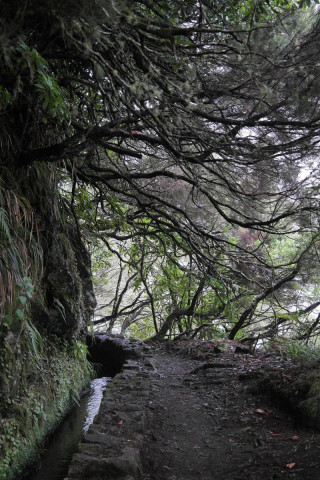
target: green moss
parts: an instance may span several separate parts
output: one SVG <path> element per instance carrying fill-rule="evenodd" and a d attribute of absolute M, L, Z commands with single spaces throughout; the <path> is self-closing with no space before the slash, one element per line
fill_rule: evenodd
<path fill-rule="evenodd" d="M 320 396 L 316 396 L 309 398 L 299 404 L 299 412 L 302 416 L 307 422 L 308 424 L 314 428 L 320 429 Z"/>
<path fill-rule="evenodd" d="M 309 397 L 320 396 L 320 381 L 318 378 L 316 379 L 315 380 L 313 376 L 312 380 L 311 387 L 310 387 L 308 395 Z"/>
<path fill-rule="evenodd" d="M 19 338 L 22 351 L 18 355 L 8 342 L 4 342 L 1 349 L 4 354 L 2 358 L 1 371 L 2 384 L 0 393 L 1 397 L 0 424 L 0 480 L 9 480 L 15 477 L 37 454 L 45 438 L 58 424 L 77 399 L 80 392 L 88 383 L 92 375 L 92 369 L 84 358 L 76 358 L 73 353 L 74 349 L 73 345 L 55 338 L 50 341 L 45 341 L 40 359 L 35 360 L 32 350 L 25 345 L 26 338 Z M 3 363 L 3 358 L 7 360 L 7 364 Z M 18 359 L 18 366 L 14 361 Z"/>
<path fill-rule="evenodd" d="M 270 375 L 260 384 L 261 390 L 265 391 L 272 394 L 273 399 L 278 399 L 287 409 L 288 407 L 296 414 L 296 419 L 304 424 L 320 430 L 320 389 L 319 366 L 318 362 L 296 367 L 290 371 L 288 370 L 285 375 L 283 372 L 276 372 Z"/>

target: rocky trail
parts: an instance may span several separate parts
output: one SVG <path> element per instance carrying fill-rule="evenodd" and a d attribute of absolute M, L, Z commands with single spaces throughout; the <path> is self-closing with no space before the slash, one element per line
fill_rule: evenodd
<path fill-rule="evenodd" d="M 258 386 L 264 374 L 274 371 L 285 371 L 293 365 L 274 356 L 248 355 L 245 350 L 237 352 L 232 348 L 222 353 L 217 348 L 205 355 L 203 351 L 179 348 L 177 353 L 167 352 L 160 348 L 154 355 L 156 367 L 151 379 L 151 389 L 147 411 L 147 426 L 143 448 L 143 480 L 234 480 L 289 479 L 320 480 L 320 434 L 297 424 L 295 416 L 282 408 L 271 398 L 261 394 Z"/>
<path fill-rule="evenodd" d="M 79 450 L 73 457 L 66 480 L 242 480 L 272 480 L 277 479 L 320 480 L 320 363 L 318 359 L 308 364 L 294 363 L 275 352 L 251 354 L 249 349 L 236 342 L 228 341 L 191 341 L 149 345 L 116 337 L 112 339 L 103 334 L 97 344 L 103 353 L 104 346 L 117 348 L 124 356 L 123 368 L 110 383 L 102 400 L 99 413 L 83 438 Z"/>

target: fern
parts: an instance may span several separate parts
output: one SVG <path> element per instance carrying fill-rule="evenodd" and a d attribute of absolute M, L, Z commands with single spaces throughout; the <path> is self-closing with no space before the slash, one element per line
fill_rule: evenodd
<path fill-rule="evenodd" d="M 36 363 L 39 364 L 41 360 L 41 355 L 43 352 L 43 343 L 41 335 L 37 329 L 33 324 L 26 320 L 24 324 L 26 329 L 30 342 Z"/>
<path fill-rule="evenodd" d="M 15 298 L 18 292 L 18 282 L 22 280 L 26 275 L 36 284 L 35 279 L 41 274 L 42 266 L 42 251 L 39 240 L 37 228 L 31 206 L 26 199 L 7 189 L 0 185 L 0 291 L 0 313 L 3 318 L 7 314 L 11 315 L 13 313 Z"/>
<path fill-rule="evenodd" d="M 53 301 L 53 303 L 55 307 L 60 313 L 65 323 L 66 323 L 66 319 L 65 308 L 61 302 L 56 298 L 54 298 Z"/>
<path fill-rule="evenodd" d="M 9 222 L 7 214 L 4 208 L 0 207 L 0 231 L 3 232 L 9 241 L 11 240 L 11 236 L 10 231 Z"/>

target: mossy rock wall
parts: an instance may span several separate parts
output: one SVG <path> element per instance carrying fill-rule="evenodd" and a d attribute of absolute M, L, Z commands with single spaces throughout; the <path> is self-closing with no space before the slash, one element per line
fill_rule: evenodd
<path fill-rule="evenodd" d="M 33 301 L 31 311 L 33 322 L 41 329 L 60 336 L 72 336 L 85 335 L 87 327 L 93 313 L 95 302 L 91 281 L 91 272 L 90 259 L 80 239 L 74 237 L 75 233 L 70 226 L 68 232 L 54 231 L 48 240 L 49 246 L 46 256 L 46 264 L 42 282 L 42 287 Z"/>
<path fill-rule="evenodd" d="M 54 181 L 53 182 L 45 171 L 39 181 L 37 168 L 31 170 L 20 186 L 34 210 L 37 221 L 43 252 L 43 271 L 39 287 L 33 300 L 31 310 L 32 320 L 40 329 L 52 334 L 56 334 L 61 337 L 85 335 L 88 324 L 92 317 L 96 304 L 91 277 L 91 259 L 81 236 L 80 230 L 66 204 L 61 197 Z"/>
<path fill-rule="evenodd" d="M 32 274 L 32 266 L 21 276 L 30 277 L 34 289 L 32 298 L 25 295 L 22 306 L 17 316 L 17 306 L 13 306 L 12 322 L 6 324 L 2 317 L 0 324 L 0 480 L 9 480 L 17 476 L 36 454 L 44 439 L 62 419 L 75 401 L 80 391 L 89 383 L 90 371 L 83 346 L 95 305 L 91 276 L 90 258 L 80 234 L 79 228 L 68 208 L 68 202 L 61 197 L 57 187 L 60 180 L 58 175 L 53 175 L 45 165 L 34 165 L 26 171 L 16 171 L 10 176 L 2 172 L 3 183 L 13 196 L 28 205 L 25 209 L 35 217 L 34 236 L 43 253 L 43 260 L 36 276 Z M 13 215 L 8 206 L 8 216 Z"/>
<path fill-rule="evenodd" d="M 34 351 L 28 332 L 23 332 L 17 344 L 9 337 L 2 341 L 0 367 L 0 399 L 1 405 L 0 428 L 0 480 L 11 480 L 24 469 L 26 465 L 34 460 L 46 436 L 56 427 L 78 398 L 80 392 L 90 381 L 92 370 L 85 358 L 79 359 L 75 343 L 60 340 L 56 336 L 45 340 L 39 351 Z"/>
<path fill-rule="evenodd" d="M 272 398 L 275 399 L 286 408 L 292 410 L 298 423 L 320 431 L 320 361 L 298 365 L 289 370 L 285 373 L 281 372 L 274 372 L 262 381 L 260 385 L 261 390 L 272 395 Z"/>

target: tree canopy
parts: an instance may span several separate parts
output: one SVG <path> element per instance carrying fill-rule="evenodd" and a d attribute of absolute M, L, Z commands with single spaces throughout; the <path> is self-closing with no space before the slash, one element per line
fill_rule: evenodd
<path fill-rule="evenodd" d="M 33 0 L 12 0 L 9 5 L 2 1 L 0 62 L 1 164 L 2 188 L 19 194 L 12 178 L 16 176 L 49 175 L 59 188 L 60 208 L 76 222 L 78 231 L 92 251 L 97 270 L 114 269 L 116 275 L 107 274 L 107 280 L 115 285 L 109 302 L 101 302 L 101 314 L 94 322 L 112 327 L 119 320 L 124 329 L 137 322 L 145 326 L 145 334 L 158 339 L 185 334 L 226 335 L 232 338 L 250 335 L 266 337 L 288 332 L 303 340 L 317 335 L 320 316 L 316 314 L 318 305 L 319 183 L 318 164 L 320 123 L 319 104 L 319 9 L 313 2 L 281 0 L 220 2 L 212 0 L 133 1 Z M 45 201 L 35 193 L 27 198 L 37 213 L 37 202 Z M 0 233 L 6 233 L 7 219 L 0 214 Z M 2 275 L 11 266 L 1 253 Z M 2 209 L 8 204 L 2 194 Z"/>

